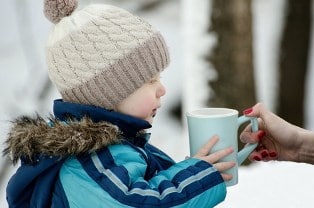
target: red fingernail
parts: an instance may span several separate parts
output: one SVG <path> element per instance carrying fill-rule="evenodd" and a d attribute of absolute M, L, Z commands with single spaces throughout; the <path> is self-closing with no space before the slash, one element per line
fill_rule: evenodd
<path fill-rule="evenodd" d="M 269 155 L 271 157 L 276 157 L 277 155 L 277 153 L 275 152 L 270 152 Z"/>
<path fill-rule="evenodd" d="M 256 161 L 261 161 L 261 158 L 257 156 L 255 156 L 252 158 Z"/>
<path fill-rule="evenodd" d="M 264 131 L 260 131 L 257 136 L 258 136 L 258 140 L 261 141 L 261 140 L 266 134 L 266 132 Z"/>
<path fill-rule="evenodd" d="M 262 157 L 264 158 L 268 157 L 269 153 L 268 155 L 267 151 L 262 151 L 261 154 Z"/>
<path fill-rule="evenodd" d="M 253 108 L 249 108 L 243 111 L 244 116 L 245 115 L 250 114 L 253 110 Z"/>

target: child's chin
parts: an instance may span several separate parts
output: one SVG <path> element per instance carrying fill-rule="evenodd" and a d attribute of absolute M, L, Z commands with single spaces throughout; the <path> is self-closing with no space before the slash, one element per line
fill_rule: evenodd
<path fill-rule="evenodd" d="M 151 125 L 153 122 L 153 117 L 149 118 L 145 120 L 148 121 Z"/>

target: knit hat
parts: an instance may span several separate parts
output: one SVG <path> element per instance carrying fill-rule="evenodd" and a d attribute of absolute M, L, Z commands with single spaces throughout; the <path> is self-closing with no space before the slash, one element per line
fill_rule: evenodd
<path fill-rule="evenodd" d="M 169 56 L 167 48 L 162 35 L 157 31 L 148 23 L 124 10 L 110 5 L 98 4 L 94 5 L 90 5 L 78 11 L 74 11 L 77 6 L 77 0 L 45 0 L 45 5 L 44 12 L 47 18 L 55 24 L 49 36 L 47 46 L 47 55 L 48 71 L 50 78 L 62 96 L 63 100 L 70 102 L 94 105 L 106 108 L 111 109 L 160 72 L 165 69 L 169 62 Z"/>

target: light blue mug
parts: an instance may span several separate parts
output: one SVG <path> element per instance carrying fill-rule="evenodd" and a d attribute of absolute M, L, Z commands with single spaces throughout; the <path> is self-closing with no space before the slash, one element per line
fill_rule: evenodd
<path fill-rule="evenodd" d="M 203 145 L 207 143 L 210 138 L 215 135 L 219 135 L 219 140 L 210 152 L 215 152 L 219 150 L 227 148 L 232 146 L 234 150 L 232 154 L 222 159 L 221 161 L 236 161 L 236 166 L 229 170 L 224 173 L 233 174 L 233 180 L 226 182 L 226 186 L 230 186 L 238 184 L 238 166 L 242 164 L 252 151 L 257 147 L 257 143 L 255 144 L 250 144 L 245 147 L 238 153 L 238 141 L 237 137 L 238 133 L 238 129 L 240 125 L 248 121 L 250 121 L 252 125 L 252 131 L 258 131 L 258 123 L 256 117 L 248 117 L 244 116 L 238 117 L 238 111 L 233 109 L 223 108 L 201 108 L 186 113 L 187 118 L 188 130 L 189 134 L 190 152 L 191 156 L 195 155 Z"/>

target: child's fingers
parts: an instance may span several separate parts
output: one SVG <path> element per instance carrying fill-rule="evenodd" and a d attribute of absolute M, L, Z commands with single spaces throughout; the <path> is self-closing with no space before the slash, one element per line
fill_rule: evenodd
<path fill-rule="evenodd" d="M 220 162 L 213 165 L 219 172 L 223 172 L 229 169 L 234 167 L 236 164 L 235 162 L 231 161 L 229 162 Z"/>
<path fill-rule="evenodd" d="M 237 164 L 234 162 L 220 162 L 218 163 L 217 163 L 213 165 L 221 174 L 224 180 L 224 181 L 228 181 L 232 179 L 233 176 L 231 174 L 227 174 L 223 172 L 231 168 L 232 168 Z"/>
<path fill-rule="evenodd" d="M 201 149 L 197 152 L 196 156 L 202 156 L 200 157 L 208 155 L 210 151 L 213 147 L 218 141 L 219 139 L 217 135 L 214 136 L 209 140 L 208 141 L 206 144 L 201 147 Z"/>
<path fill-rule="evenodd" d="M 208 155 L 206 159 L 207 161 L 208 162 L 212 164 L 229 155 L 234 151 L 232 147 L 228 147 L 230 148 L 223 149 L 216 152 L 212 153 L 209 155 Z"/>
<path fill-rule="evenodd" d="M 230 174 L 221 173 L 221 175 L 224 181 L 228 181 L 232 180 L 233 176 Z"/>

